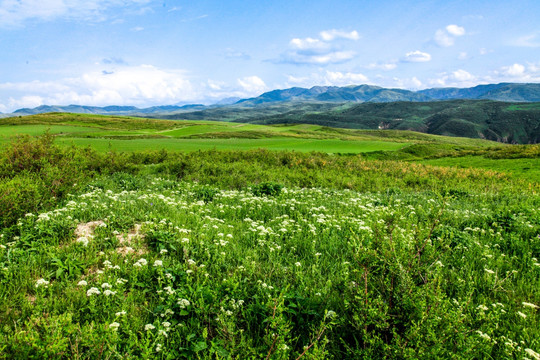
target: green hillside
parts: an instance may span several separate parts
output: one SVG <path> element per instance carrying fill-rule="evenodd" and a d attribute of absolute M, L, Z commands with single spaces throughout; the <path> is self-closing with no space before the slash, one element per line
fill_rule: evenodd
<path fill-rule="evenodd" d="M 279 115 L 244 119 L 238 121 L 259 124 L 280 124 L 305 123 L 345 128 L 366 129 L 383 129 L 410 130 L 440 135 L 479 138 L 508 143 L 540 143 L 540 103 L 519 104 L 486 100 L 452 100 L 451 101 L 425 102 L 362 103 L 343 108 L 335 108 L 328 111 L 318 112 L 288 112 Z"/>

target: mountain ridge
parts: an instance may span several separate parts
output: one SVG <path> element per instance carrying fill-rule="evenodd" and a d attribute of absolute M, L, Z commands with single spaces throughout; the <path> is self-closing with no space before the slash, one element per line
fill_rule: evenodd
<path fill-rule="evenodd" d="M 341 103 L 355 103 L 374 102 L 379 103 L 401 101 L 422 102 L 460 99 L 483 100 L 493 100 L 511 102 L 540 102 L 540 84 L 534 83 L 500 83 L 498 84 L 485 84 L 467 88 L 433 88 L 416 91 L 394 88 L 386 88 L 372 85 L 326 86 L 314 86 L 310 88 L 294 87 L 286 89 L 277 89 L 266 92 L 256 97 L 243 99 L 233 102 L 234 98 L 224 99 L 212 105 L 193 104 L 181 105 L 165 105 L 140 108 L 133 106 L 124 106 L 112 105 L 103 107 L 80 105 L 57 106 L 53 105 L 42 105 L 35 108 L 24 108 L 16 110 L 10 114 L 1 114 L 2 117 L 30 115 L 49 112 L 67 112 L 112 115 L 125 115 L 138 116 L 180 113 L 222 107 L 231 107 L 235 108 L 248 107 L 255 107 L 288 102 L 308 102 L 336 104 Z"/>

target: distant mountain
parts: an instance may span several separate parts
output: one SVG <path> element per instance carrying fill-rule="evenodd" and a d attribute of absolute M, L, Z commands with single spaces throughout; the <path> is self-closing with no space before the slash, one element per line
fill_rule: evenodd
<path fill-rule="evenodd" d="M 175 105 L 156 106 L 142 109 L 132 106 L 109 106 L 103 107 L 78 105 L 58 106 L 43 105 L 35 108 L 24 108 L 17 110 L 12 113 L 13 116 L 18 116 L 33 115 L 42 113 L 63 112 L 89 114 L 116 115 L 120 115 L 143 116 L 144 114 L 165 113 L 200 110 L 206 108 L 206 106 L 199 104 L 190 104 L 181 106 Z"/>
<path fill-rule="evenodd" d="M 316 86 L 309 89 L 296 87 L 288 89 L 271 91 L 254 98 L 240 100 L 237 104 L 248 106 L 260 105 L 266 103 L 293 101 L 350 102 L 378 102 L 443 100 L 460 99 L 485 99 L 516 102 L 535 102 L 540 101 L 540 84 L 524 84 L 502 83 L 500 84 L 481 85 L 470 88 L 436 88 L 417 91 L 412 91 L 400 89 L 391 89 L 368 85 L 339 87 L 333 86 Z"/>
<path fill-rule="evenodd" d="M 502 101 L 521 102 L 540 102 L 540 84 L 532 84 L 501 83 L 497 84 L 481 85 L 470 88 L 438 88 L 422 90 L 418 92 L 425 95 L 429 98 L 436 100 L 465 99 L 486 99 Z"/>
<path fill-rule="evenodd" d="M 237 104 L 247 106 L 259 105 L 265 103 L 271 103 L 289 101 L 300 101 L 304 102 L 309 101 L 332 102 L 340 103 L 347 102 L 369 102 L 416 101 L 426 101 L 431 99 L 425 95 L 402 89 L 388 89 L 376 86 L 366 85 L 360 85 L 358 86 L 337 87 L 335 86 L 316 86 L 309 89 L 296 87 L 283 90 L 274 90 L 263 94 L 255 98 L 246 99 L 238 101 Z"/>
<path fill-rule="evenodd" d="M 354 85 L 342 87 L 332 86 L 316 86 L 309 88 L 294 87 L 287 89 L 270 91 L 249 99 L 228 98 L 210 106 L 198 104 L 182 104 L 158 106 L 146 108 L 139 108 L 131 106 L 109 106 L 103 107 L 76 105 L 60 106 L 43 105 L 32 109 L 26 108 L 17 110 L 12 114 L 1 114 L 0 117 L 31 115 L 49 112 L 63 112 L 114 115 L 123 115 L 178 119 L 182 118 L 191 119 L 206 119 L 235 121 L 239 119 L 251 118 L 250 111 L 256 108 L 258 115 L 267 116 L 290 111 L 303 112 L 321 107 L 327 110 L 338 105 L 361 103 L 387 103 L 400 101 L 413 102 L 423 102 L 462 99 L 485 99 L 512 102 L 540 102 L 540 84 L 532 84 L 503 83 L 474 86 L 470 88 L 436 88 L 417 91 L 384 88 L 370 85 Z"/>

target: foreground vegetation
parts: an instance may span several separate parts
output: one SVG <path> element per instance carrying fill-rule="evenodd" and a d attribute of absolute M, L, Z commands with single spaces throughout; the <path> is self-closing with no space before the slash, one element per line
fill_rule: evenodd
<path fill-rule="evenodd" d="M 486 169 L 445 168 L 400 161 L 318 153 L 276 152 L 266 150 L 178 152 L 156 151 L 122 153 L 56 145 L 50 134 L 38 138 L 22 137 L 4 147 L 0 163 L 0 358 L 263 358 L 267 359 L 386 358 L 540 358 L 540 331 L 538 309 L 540 302 L 540 184 L 532 179 Z M 523 158 L 532 151 L 526 146 L 522 151 L 485 149 L 482 156 L 494 155 Z M 395 156 L 414 156 L 433 150 L 429 146 Z M 391 157 L 387 152 L 372 156 Z"/>

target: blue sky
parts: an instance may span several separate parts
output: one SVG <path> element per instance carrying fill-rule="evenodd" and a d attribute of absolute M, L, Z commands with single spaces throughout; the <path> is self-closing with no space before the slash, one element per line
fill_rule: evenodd
<path fill-rule="evenodd" d="M 251 97 L 273 89 L 297 86 L 366 84 L 409 89 L 452 86 L 467 87 L 485 83 L 512 82 L 540 82 L 540 2 L 536 0 L 498 1 L 454 1 L 274 0 L 270 1 L 204 0 L 0 0 L 0 113 L 47 104 L 122 105 L 147 106 L 182 103 L 213 103 L 228 97 Z"/>

